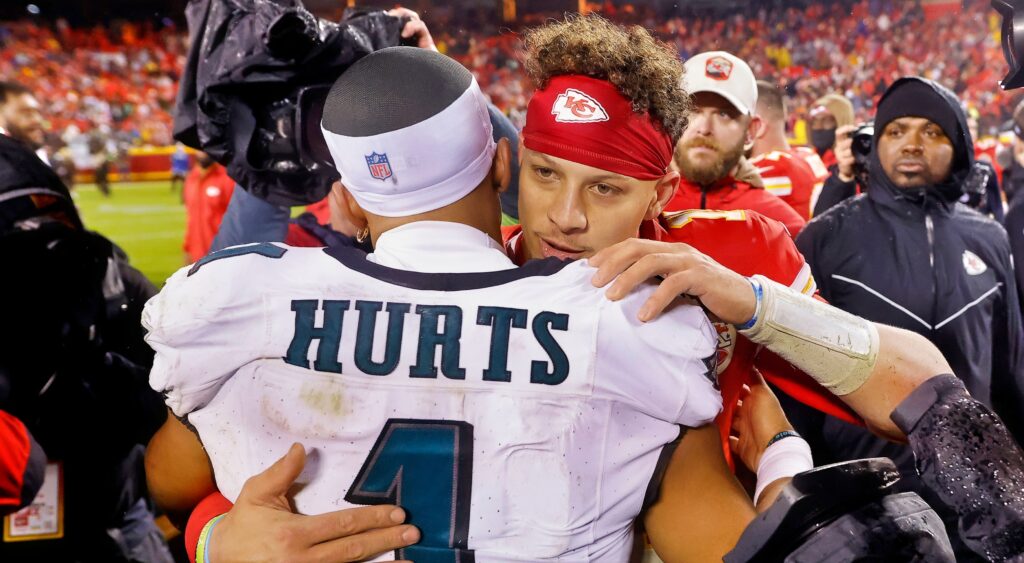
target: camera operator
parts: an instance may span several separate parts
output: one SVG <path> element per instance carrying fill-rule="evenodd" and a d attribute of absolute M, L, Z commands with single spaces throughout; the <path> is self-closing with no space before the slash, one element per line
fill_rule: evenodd
<path fill-rule="evenodd" d="M 109 240 L 85 230 L 66 187 L 49 167 L 22 141 L 0 134 L 0 256 L 4 256 L 4 275 L 0 277 L 0 293 L 5 322 L 0 325 L 0 408 L 19 420 L 42 448 L 47 464 L 41 492 L 28 508 L 6 520 L 5 535 L 18 541 L 0 541 L 0 561 L 129 561 L 170 562 L 170 554 L 148 504 L 142 461 L 143 446 L 167 416 L 160 395 L 149 389 L 147 377 L 153 354 L 143 341 L 140 320 L 143 303 L 157 291 Z M 30 481 L 22 489 L 40 486 Z"/>
<path fill-rule="evenodd" d="M 1019 442 L 1024 433 L 1024 368 L 1021 355 L 1022 337 L 1020 310 L 1005 231 L 994 221 L 958 203 L 973 163 L 973 147 L 960 102 L 947 89 L 922 78 L 910 77 L 896 81 L 883 96 L 878 107 L 867 174 L 867 194 L 845 201 L 811 222 L 796 241 L 810 264 L 822 295 L 835 306 L 868 319 L 918 332 L 936 344 L 973 397 L 995 409 Z M 808 425 L 817 427 L 819 462 L 885 455 L 894 459 L 909 478 L 914 478 L 913 459 L 908 449 L 872 439 L 866 432 L 832 418 Z"/>

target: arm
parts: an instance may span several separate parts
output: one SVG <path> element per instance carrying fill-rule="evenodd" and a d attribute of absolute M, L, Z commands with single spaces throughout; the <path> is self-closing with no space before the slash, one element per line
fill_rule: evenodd
<path fill-rule="evenodd" d="M 216 491 L 210 461 L 197 435 L 170 412 L 165 422 L 150 441 L 145 454 L 145 467 L 148 488 L 156 504 L 164 510 L 178 527 L 184 529 L 183 524 L 194 507 L 208 495 Z"/>
<path fill-rule="evenodd" d="M 632 239 L 607 248 L 589 260 L 599 269 L 592 282 L 599 287 L 615 280 L 607 290 L 608 299 L 619 300 L 640 283 L 652 277 L 660 276 L 662 281 L 658 289 L 640 310 L 639 319 L 646 322 L 656 318 L 677 295 L 686 294 L 698 298 L 710 312 L 725 322 L 741 325 L 753 317 L 757 304 L 757 297 L 748 279 L 720 265 L 709 257 L 687 245 Z M 889 414 L 916 386 L 933 376 L 950 370 L 940 352 L 924 338 L 907 331 L 860 321 L 877 331 L 879 344 L 876 357 L 862 385 L 838 397 L 861 416 L 872 430 L 887 438 L 900 439 L 904 435 L 891 421 Z M 809 343 L 803 354 L 788 355 L 768 344 L 768 348 L 787 359 L 823 385 L 835 374 L 819 361 L 829 353 Z M 808 310 L 816 310 L 846 319 L 857 318 L 809 297 L 793 292 Z M 805 359 L 820 363 L 803 366 Z"/>
<path fill-rule="evenodd" d="M 644 524 L 653 546 L 659 557 L 667 563 L 682 561 L 721 561 L 724 554 L 733 548 L 746 526 L 755 517 L 755 511 L 748 497 L 734 477 L 725 461 L 717 429 L 712 425 L 687 431 L 670 460 L 659 491 L 659 499 L 644 515 Z"/>
<path fill-rule="evenodd" d="M 835 146 L 835 153 L 837 164 L 825 182 L 814 206 L 813 215 L 817 216 L 824 213 L 834 206 L 851 197 L 855 196 L 857 192 L 857 186 L 853 168 L 855 159 L 852 153 L 852 133 L 856 130 L 856 126 L 848 125 L 837 129 L 837 142 Z"/>

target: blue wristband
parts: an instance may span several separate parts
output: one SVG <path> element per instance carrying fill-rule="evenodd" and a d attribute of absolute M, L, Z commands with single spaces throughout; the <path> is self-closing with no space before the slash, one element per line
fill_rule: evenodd
<path fill-rule="evenodd" d="M 759 281 L 751 277 L 747 278 L 754 291 L 756 299 L 756 305 L 754 315 L 746 322 L 737 326 L 737 329 L 744 330 L 752 328 L 757 322 L 762 307 L 763 293 L 763 289 Z"/>
<path fill-rule="evenodd" d="M 794 431 L 782 431 L 773 436 L 768 442 L 766 446 L 766 449 L 775 443 L 783 439 L 790 437 L 801 437 L 798 433 Z"/>

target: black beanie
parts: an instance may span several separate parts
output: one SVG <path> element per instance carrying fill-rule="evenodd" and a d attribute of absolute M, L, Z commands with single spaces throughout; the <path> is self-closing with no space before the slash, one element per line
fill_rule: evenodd
<path fill-rule="evenodd" d="M 938 125 L 960 153 L 963 136 L 956 113 L 948 100 L 942 96 L 937 89 L 942 87 L 932 82 L 916 78 L 903 78 L 893 83 L 878 103 L 874 125 L 876 141 L 889 122 L 902 117 L 915 117 L 924 118 Z"/>

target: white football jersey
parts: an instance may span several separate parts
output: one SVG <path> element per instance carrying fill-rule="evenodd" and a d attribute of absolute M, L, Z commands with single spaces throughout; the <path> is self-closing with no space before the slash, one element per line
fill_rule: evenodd
<path fill-rule="evenodd" d="M 157 353 L 150 383 L 165 395 L 174 413 L 194 426 L 210 456 L 220 491 L 233 501 L 247 478 L 267 467 L 298 440 L 311 452 L 294 505 L 307 515 L 373 503 L 400 503 L 423 534 L 421 543 L 391 555 L 420 562 L 577 561 L 627 561 L 632 544 L 633 527 L 665 447 L 679 437 L 679 425 L 694 427 L 710 423 L 722 407 L 715 379 L 716 333 L 701 309 L 682 304 L 651 324 L 637 322 L 636 313 L 655 288 L 648 284 L 619 302 L 611 302 L 589 282 L 595 271 L 584 262 L 539 261 L 499 272 L 453 274 L 417 273 L 384 267 L 353 248 L 296 248 L 264 243 L 226 249 L 176 273 L 144 310 L 149 342 Z"/>

